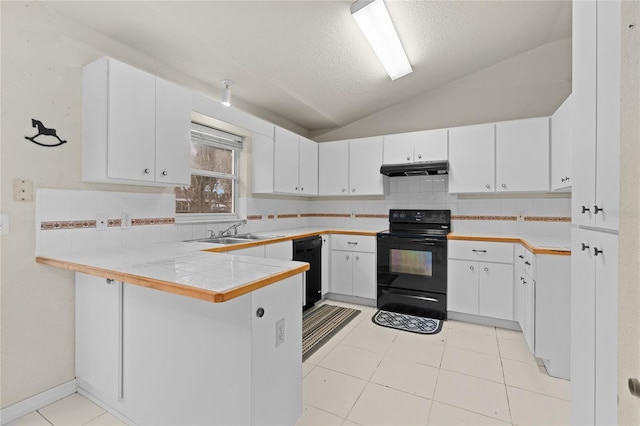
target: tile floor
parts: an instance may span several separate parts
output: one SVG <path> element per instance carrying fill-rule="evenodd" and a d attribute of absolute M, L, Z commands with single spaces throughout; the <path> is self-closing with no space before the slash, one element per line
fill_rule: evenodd
<path fill-rule="evenodd" d="M 303 413 L 297 425 L 521 425 L 540 425 L 569 424 L 569 381 L 549 377 L 527 348 L 522 333 L 448 320 L 439 335 L 427 336 L 395 331 L 374 325 L 370 319 L 376 309 L 330 301 L 329 303 L 361 309 L 361 313 L 303 364 L 304 385 Z M 75 425 L 123 425 L 118 419 L 77 393 L 10 423 L 16 425 L 70 426 Z"/>

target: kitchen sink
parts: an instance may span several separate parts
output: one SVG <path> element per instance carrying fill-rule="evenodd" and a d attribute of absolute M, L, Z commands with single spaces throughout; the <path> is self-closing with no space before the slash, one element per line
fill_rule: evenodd
<path fill-rule="evenodd" d="M 232 244 L 246 243 L 252 241 L 256 241 L 265 240 L 283 237 L 282 235 L 265 235 L 243 234 L 238 235 L 230 236 L 222 236 L 205 238 L 201 239 L 191 240 L 189 241 L 199 242 L 221 244 L 227 245 Z"/>
<path fill-rule="evenodd" d="M 241 234 L 239 235 L 235 235 L 231 238 L 233 238 L 248 240 L 265 240 L 284 237 L 283 235 L 265 235 L 245 234 Z"/>

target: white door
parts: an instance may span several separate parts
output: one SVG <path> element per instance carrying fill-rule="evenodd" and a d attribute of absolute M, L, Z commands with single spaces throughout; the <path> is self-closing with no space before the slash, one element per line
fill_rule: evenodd
<path fill-rule="evenodd" d="M 108 148 L 108 175 L 112 178 L 142 181 L 155 181 L 155 133 L 156 129 L 155 76 L 139 70 L 120 62 L 111 59 L 109 63 L 108 128 L 109 141 Z"/>
<path fill-rule="evenodd" d="M 478 308 L 478 315 L 509 320 L 513 320 L 513 266 L 509 264 L 485 263 L 480 263 L 478 266 L 479 287 Z"/>
<path fill-rule="evenodd" d="M 347 195 L 349 184 L 349 140 L 319 143 L 319 195 Z"/>
<path fill-rule="evenodd" d="M 456 312 L 472 314 L 478 314 L 478 262 L 449 259 L 448 264 L 448 281 L 447 310 Z"/>
<path fill-rule="evenodd" d="M 169 184 L 189 186 L 191 179 L 191 159 L 190 140 L 191 118 L 191 93 L 183 88 L 167 81 L 157 78 L 156 83 L 156 127 L 155 178 L 157 182 Z"/>
<path fill-rule="evenodd" d="M 427 161 L 446 161 L 448 158 L 448 129 L 437 129 L 427 131 L 415 132 L 416 136 L 414 144 L 414 161 L 418 162 Z"/>
<path fill-rule="evenodd" d="M 318 195 L 318 144 L 314 141 L 300 136 L 299 157 L 299 187 L 298 192 L 302 195 Z"/>
<path fill-rule="evenodd" d="M 494 124 L 481 124 L 483 125 L 466 126 L 449 129 L 449 192 L 454 193 L 495 192 L 495 161 Z"/>
<path fill-rule="evenodd" d="M 331 256 L 331 283 L 330 288 L 332 293 L 347 295 L 353 295 L 353 283 L 352 279 L 353 275 L 352 268 L 352 258 L 353 254 L 352 252 L 338 251 L 332 251 Z"/>
<path fill-rule="evenodd" d="M 370 299 L 376 299 L 376 255 L 373 253 L 367 253 L 353 252 L 353 295 Z"/>
<path fill-rule="evenodd" d="M 294 133 L 279 127 L 275 127 L 274 152 L 274 192 L 281 193 L 294 194 L 298 194 L 299 164 L 299 136 Z"/>
<path fill-rule="evenodd" d="M 593 215 L 592 211 L 595 204 L 595 178 L 596 160 L 595 156 L 596 136 L 596 1 L 591 1 L 573 1 L 572 48 L 573 125 L 573 154 L 572 223 L 579 225 L 592 225 Z"/>
<path fill-rule="evenodd" d="M 252 193 L 274 193 L 274 141 L 273 136 L 268 136 L 256 133 L 252 133 L 251 142 L 252 158 L 251 156 L 252 170 Z"/>
<path fill-rule="evenodd" d="M 549 117 L 542 117 L 529 119 L 509 121 L 496 123 L 496 190 L 500 192 L 514 192 L 549 191 L 549 173 L 550 169 L 549 156 L 550 152 L 549 137 Z"/>
<path fill-rule="evenodd" d="M 595 194 L 596 202 L 593 207 L 596 227 L 615 230 L 619 228 L 620 123 L 620 95 L 621 1 L 599 1 L 597 8 L 597 94 L 596 115 L 597 119 L 596 134 L 596 178 Z"/>
<path fill-rule="evenodd" d="M 408 133 L 393 134 L 384 136 L 384 164 L 393 164 L 410 163 L 414 161 L 413 154 L 415 140 L 417 132 L 412 132 Z"/>
<path fill-rule="evenodd" d="M 383 148 L 382 137 L 372 137 L 368 138 L 355 139 L 349 141 L 349 195 L 381 195 L 384 193 L 382 176 L 380 172 L 380 167 L 382 164 Z"/>

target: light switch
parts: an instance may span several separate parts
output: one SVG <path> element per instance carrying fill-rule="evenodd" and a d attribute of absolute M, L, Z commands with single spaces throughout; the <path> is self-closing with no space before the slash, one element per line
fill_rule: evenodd
<path fill-rule="evenodd" d="M 30 180 L 22 179 L 16 179 L 13 181 L 13 185 L 14 201 L 33 201 L 33 184 Z"/>

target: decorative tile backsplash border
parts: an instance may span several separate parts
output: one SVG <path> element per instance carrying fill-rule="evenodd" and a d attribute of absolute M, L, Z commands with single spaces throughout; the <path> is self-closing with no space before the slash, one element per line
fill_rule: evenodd
<path fill-rule="evenodd" d="M 349 213 L 302 213 L 298 214 L 289 214 L 267 215 L 268 220 L 277 219 L 306 218 L 314 217 L 333 218 L 346 218 L 381 219 L 388 219 L 388 214 L 355 213 L 353 216 Z M 451 220 L 476 221 L 517 221 L 517 216 L 508 215 L 504 216 L 488 215 L 452 215 Z M 525 216 L 524 221 L 527 222 L 571 222 L 571 217 L 557 216 Z M 263 220 L 263 215 L 248 215 L 246 220 Z"/>
<path fill-rule="evenodd" d="M 87 229 L 96 228 L 96 220 L 77 220 L 75 221 L 55 221 L 41 222 L 40 230 L 53 230 L 76 229 Z M 131 226 L 154 225 L 160 225 L 175 224 L 175 218 L 139 218 L 137 219 L 131 219 Z M 121 219 L 108 219 L 107 223 L 108 227 L 120 227 L 122 223 Z"/>

